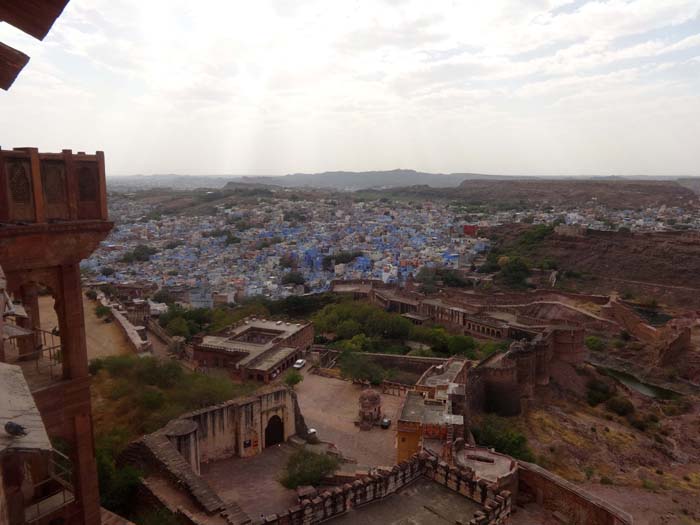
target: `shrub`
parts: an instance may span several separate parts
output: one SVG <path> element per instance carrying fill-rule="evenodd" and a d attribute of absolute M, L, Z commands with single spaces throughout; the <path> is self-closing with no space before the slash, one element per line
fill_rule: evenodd
<path fill-rule="evenodd" d="M 521 288 L 525 286 L 527 278 L 530 274 L 530 270 L 526 263 L 519 257 L 510 258 L 502 265 L 500 274 L 507 285 L 514 288 Z"/>
<path fill-rule="evenodd" d="M 626 416 L 633 413 L 635 409 L 633 404 L 627 399 L 623 397 L 619 396 L 614 396 L 609 399 L 606 403 L 606 408 L 620 416 Z"/>
<path fill-rule="evenodd" d="M 600 480 L 600 483 L 604 485 L 612 485 L 614 484 L 612 479 L 606 476 L 602 476 Z"/>
<path fill-rule="evenodd" d="M 590 406 L 596 406 L 601 403 L 606 401 L 611 398 L 614 392 L 613 388 L 605 382 L 598 379 L 590 379 L 587 383 L 587 400 Z"/>
<path fill-rule="evenodd" d="M 107 316 L 111 313 L 111 309 L 109 307 L 100 304 L 100 305 L 96 306 L 95 309 L 95 314 L 98 318 L 102 318 Z"/>
<path fill-rule="evenodd" d="M 97 466 L 101 505 L 122 515 L 129 515 L 134 501 L 140 480 L 140 473 L 135 468 L 129 466 L 117 468 L 114 459 L 123 449 L 130 440 L 129 432 L 121 427 L 113 427 L 109 432 L 97 437 L 95 441 L 95 455 Z"/>
<path fill-rule="evenodd" d="M 639 418 L 631 418 L 629 421 L 632 426 L 636 429 L 642 432 L 646 431 L 648 427 L 648 423 L 644 420 Z"/>
<path fill-rule="evenodd" d="M 160 390 L 153 388 L 146 388 L 139 396 L 137 402 L 139 407 L 145 410 L 152 411 L 160 409 L 163 405 L 165 401 L 165 396 Z"/>
<path fill-rule="evenodd" d="M 585 338 L 584 342 L 587 348 L 592 351 L 603 351 L 606 347 L 605 342 L 599 338 L 595 336 L 589 336 Z"/>
<path fill-rule="evenodd" d="M 303 381 L 304 377 L 299 371 L 293 369 L 288 371 L 285 375 L 284 379 L 284 383 L 288 386 L 293 388 L 296 385 Z"/>
<path fill-rule="evenodd" d="M 110 356 L 102 359 L 103 366 L 112 377 L 121 377 L 126 375 L 131 369 L 136 359 L 135 357 L 124 355 L 119 356 Z"/>
<path fill-rule="evenodd" d="M 333 473 L 338 467 L 338 460 L 325 454 L 319 454 L 304 450 L 299 450 L 292 455 L 289 459 L 282 477 L 280 481 L 286 487 L 290 489 L 294 489 L 300 486 L 309 485 L 316 486 L 327 476 Z"/>
<path fill-rule="evenodd" d="M 85 295 L 88 299 L 92 300 L 96 300 L 97 296 L 97 292 L 96 291 L 92 289 L 89 289 L 85 291 Z"/>
<path fill-rule="evenodd" d="M 91 360 L 90 359 L 88 368 L 89 374 L 94 376 L 95 375 L 102 369 L 104 364 L 101 358 L 95 358 Z"/>
<path fill-rule="evenodd" d="M 535 458 L 527 443 L 527 438 L 520 432 L 516 429 L 504 418 L 493 415 L 489 415 L 483 418 L 480 426 L 471 428 L 472 433 L 477 443 L 483 446 L 491 447 L 500 452 L 522 460 L 532 462 Z"/>
<path fill-rule="evenodd" d="M 176 317 L 169 322 L 166 326 L 166 330 L 170 336 L 180 336 L 185 338 L 189 338 L 190 334 L 189 326 L 187 322 L 184 318 L 180 317 Z"/>

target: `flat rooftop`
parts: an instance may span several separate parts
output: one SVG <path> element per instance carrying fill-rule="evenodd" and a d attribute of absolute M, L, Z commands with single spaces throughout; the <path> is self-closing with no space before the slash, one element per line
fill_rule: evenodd
<path fill-rule="evenodd" d="M 370 284 L 351 284 L 334 284 L 332 288 L 333 292 L 340 293 L 369 293 L 374 285 Z"/>
<path fill-rule="evenodd" d="M 26 381 L 21 367 L 0 362 L 0 452 L 8 450 L 36 450 L 51 451 L 52 447 L 42 419 Z M 25 428 L 26 435 L 20 436 L 9 436 L 4 429 L 5 424 L 11 421 Z"/>
<path fill-rule="evenodd" d="M 360 523 L 370 525 L 437 525 L 461 523 L 468 523 L 480 506 L 475 502 L 428 479 L 421 477 L 396 493 L 378 501 L 351 510 L 342 516 L 332 519 L 328 523 L 335 525 L 352 525 Z"/>
<path fill-rule="evenodd" d="M 500 454 L 494 453 L 486 449 L 480 448 L 465 448 L 455 454 L 455 461 L 459 467 L 468 467 L 474 470 L 479 479 L 484 479 L 491 482 L 496 482 L 499 478 L 507 475 L 517 468 L 515 461 L 508 457 Z"/>
<path fill-rule="evenodd" d="M 448 414 L 446 409 L 447 405 L 438 401 L 426 400 L 420 392 L 408 391 L 399 420 L 401 421 L 435 425 L 454 424 L 463 424 L 463 417 L 459 415 Z"/>
<path fill-rule="evenodd" d="M 264 371 L 268 371 L 273 368 L 279 363 L 285 360 L 297 351 L 297 348 L 287 347 L 280 347 L 271 350 L 266 353 L 255 363 L 250 365 L 250 368 L 254 370 Z M 240 363 L 245 364 L 246 359 L 245 359 Z"/>
<path fill-rule="evenodd" d="M 440 365 L 433 367 L 427 371 L 418 383 L 420 385 L 435 387 L 440 386 L 446 386 L 454 382 L 459 373 L 466 364 L 466 361 L 459 360 L 455 360 L 445 365 Z M 442 367 L 442 371 L 440 371 L 440 367 Z"/>
<path fill-rule="evenodd" d="M 234 353 L 241 353 L 248 354 L 237 364 L 246 366 L 262 358 L 260 363 L 255 363 L 255 369 L 264 370 L 274 367 L 277 363 L 293 353 L 294 349 L 284 346 L 279 348 L 275 347 L 309 325 L 306 323 L 297 323 L 260 319 L 248 319 L 236 326 L 223 331 L 218 335 L 210 335 L 204 336 L 199 346 Z M 251 336 L 251 340 L 245 340 L 246 336 Z"/>
<path fill-rule="evenodd" d="M 417 306 L 419 305 L 419 301 L 395 292 L 389 289 L 384 289 L 380 290 L 376 290 L 375 292 L 377 295 L 389 300 Z"/>

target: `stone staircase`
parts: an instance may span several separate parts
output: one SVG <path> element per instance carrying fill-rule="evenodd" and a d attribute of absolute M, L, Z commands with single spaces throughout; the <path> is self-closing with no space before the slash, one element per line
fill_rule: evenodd
<path fill-rule="evenodd" d="M 454 441 L 454 424 L 448 424 L 447 429 L 447 434 L 445 442 L 443 446 L 442 453 L 442 459 L 449 463 L 452 458 L 452 449 Z"/>
<path fill-rule="evenodd" d="M 220 514 L 226 520 L 227 524 L 232 525 L 247 525 L 252 524 L 252 520 L 241 508 L 237 503 L 233 502 L 233 503 L 228 504 L 225 508 Z"/>

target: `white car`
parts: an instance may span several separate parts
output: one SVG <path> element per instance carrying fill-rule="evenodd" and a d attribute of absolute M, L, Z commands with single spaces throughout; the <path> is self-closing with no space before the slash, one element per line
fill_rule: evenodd
<path fill-rule="evenodd" d="M 302 369 L 305 365 L 306 364 L 306 360 L 304 359 L 299 359 L 294 363 L 293 368 L 298 370 Z"/>

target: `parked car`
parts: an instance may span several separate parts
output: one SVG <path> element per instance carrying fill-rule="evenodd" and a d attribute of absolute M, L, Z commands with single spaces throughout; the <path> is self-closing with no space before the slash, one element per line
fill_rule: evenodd
<path fill-rule="evenodd" d="M 389 428 L 391 424 L 391 420 L 390 419 L 385 417 L 386 418 L 382 418 L 380 425 L 382 429 L 387 429 Z"/>
<path fill-rule="evenodd" d="M 306 364 L 306 360 L 304 359 L 299 359 L 294 363 L 293 368 L 298 370 L 302 369 L 305 365 Z"/>

